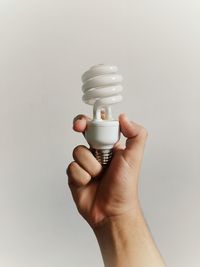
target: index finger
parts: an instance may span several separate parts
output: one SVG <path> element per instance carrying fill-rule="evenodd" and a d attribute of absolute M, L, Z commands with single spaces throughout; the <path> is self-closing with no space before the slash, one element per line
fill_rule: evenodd
<path fill-rule="evenodd" d="M 73 120 L 73 127 L 74 131 L 78 132 L 82 132 L 82 134 L 85 130 L 87 125 L 87 121 L 89 121 L 92 119 L 87 116 L 83 114 L 80 114 L 76 116 Z M 104 121 L 105 117 L 105 112 L 103 109 L 101 112 L 101 117 Z"/>
<path fill-rule="evenodd" d="M 85 115 L 81 114 L 77 115 L 73 120 L 73 127 L 74 131 L 79 132 L 84 132 L 86 128 L 87 124 L 87 121 L 91 119 Z"/>

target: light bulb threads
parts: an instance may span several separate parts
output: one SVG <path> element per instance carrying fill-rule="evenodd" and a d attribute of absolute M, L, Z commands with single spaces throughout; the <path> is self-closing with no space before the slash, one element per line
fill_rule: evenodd
<path fill-rule="evenodd" d="M 94 148 L 91 149 L 93 154 L 99 163 L 104 167 L 108 166 L 110 162 L 112 159 L 113 154 L 113 150 L 111 149 L 92 149 Z"/>

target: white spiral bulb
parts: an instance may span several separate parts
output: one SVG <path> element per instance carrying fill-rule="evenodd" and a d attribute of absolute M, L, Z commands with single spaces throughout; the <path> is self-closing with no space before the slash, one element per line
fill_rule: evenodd
<path fill-rule="evenodd" d="M 82 98 L 85 103 L 89 104 L 94 106 L 93 113 L 94 111 L 94 119 L 101 119 L 101 110 L 104 109 L 105 111 L 105 118 L 112 121 L 112 117 L 110 105 L 120 102 L 122 99 L 121 93 L 123 89 L 121 84 L 122 80 L 122 75 L 118 74 L 118 70 L 117 66 L 100 64 L 92 67 L 82 75 L 82 80 L 83 84 L 82 86 L 82 90 L 84 94 Z"/>
<path fill-rule="evenodd" d="M 82 98 L 84 102 L 88 104 L 93 105 L 93 120 L 88 120 L 87 125 L 84 135 L 87 141 L 90 146 L 91 150 L 98 161 L 104 166 L 108 165 L 112 158 L 113 147 L 119 140 L 120 136 L 120 132 L 119 121 L 112 118 L 111 109 L 111 105 L 120 102 L 122 99 L 121 93 L 123 89 L 121 84 L 122 80 L 122 76 L 118 74 L 118 70 L 117 66 L 100 64 L 92 67 L 82 75 L 82 90 L 84 94 Z M 101 111 L 105 111 L 105 116 L 102 120 L 101 115 Z"/>

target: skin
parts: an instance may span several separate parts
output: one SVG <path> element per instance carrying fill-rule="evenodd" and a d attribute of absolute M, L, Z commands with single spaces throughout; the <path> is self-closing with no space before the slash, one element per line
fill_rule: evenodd
<path fill-rule="evenodd" d="M 147 136 L 147 132 L 145 128 L 127 119 L 122 113 L 119 117 L 120 128 L 122 133 L 126 138 L 126 142 L 125 147 L 119 143 L 115 145 L 113 158 L 108 168 L 104 169 L 102 167 L 87 147 L 80 145 L 75 148 L 73 152 L 74 161 L 70 163 L 67 169 L 69 187 L 78 210 L 92 228 L 95 234 L 100 247 L 105 266 L 110 267 L 161 267 L 166 266 L 150 234 L 140 207 L 138 192 L 138 183 L 140 170 Z M 73 129 L 78 132 L 84 133 L 89 119 L 83 115 L 78 115 L 74 120 L 73 125 Z"/>

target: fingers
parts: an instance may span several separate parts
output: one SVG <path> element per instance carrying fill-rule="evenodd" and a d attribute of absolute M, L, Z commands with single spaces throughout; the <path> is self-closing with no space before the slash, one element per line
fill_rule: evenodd
<path fill-rule="evenodd" d="M 91 120 L 88 116 L 81 114 L 77 115 L 73 120 L 73 129 L 77 132 L 82 132 L 82 134 L 85 130 L 87 125 L 87 121 L 90 120 Z M 101 112 L 101 118 L 104 119 L 105 119 L 105 112 L 103 109 Z"/>
<path fill-rule="evenodd" d="M 67 169 L 68 180 L 68 184 L 75 189 L 81 187 L 85 186 L 91 181 L 92 177 L 95 177 L 99 175 L 102 169 L 102 167 L 98 161 L 96 160 L 92 154 L 86 147 L 82 146 L 78 146 L 74 149 L 73 154 L 75 161 L 74 161 L 70 163 Z"/>
<path fill-rule="evenodd" d="M 129 121 L 125 115 L 123 114 L 122 113 L 119 117 L 120 127 L 121 127 L 121 131 L 125 137 L 127 137 L 125 153 L 125 156 L 129 161 L 134 160 L 138 160 L 140 161 L 142 157 L 145 143 L 147 138 L 147 133 L 146 129 L 139 125 L 133 122 Z"/>
<path fill-rule="evenodd" d="M 81 187 L 86 185 L 90 182 L 91 178 L 91 177 L 88 172 L 85 171 L 79 164 L 74 161 L 70 163 L 67 169 L 68 180 L 68 184 L 76 187 Z"/>
<path fill-rule="evenodd" d="M 131 140 L 136 139 L 140 140 L 142 142 L 146 140 L 147 136 L 147 130 L 145 128 L 138 124 L 134 122 L 128 120 L 128 118 L 124 115 L 126 114 L 121 114 L 119 117 L 120 124 L 121 130 L 124 136 Z M 132 144 L 131 142 L 130 146 Z"/>
<path fill-rule="evenodd" d="M 102 169 L 102 167 L 100 163 L 98 162 L 89 149 L 84 146 L 78 146 L 74 149 L 73 154 L 74 160 L 87 172 L 88 172 L 91 177 L 95 177 L 99 175 Z"/>
<path fill-rule="evenodd" d="M 84 146 L 78 146 L 74 149 L 73 153 L 73 157 L 75 161 L 70 164 L 67 169 L 67 173 L 69 178 L 69 181 L 68 181 L 70 185 L 75 185 L 75 187 L 78 187 L 87 185 L 90 181 L 92 177 L 95 177 L 99 175 L 102 169 L 102 168 L 101 164 L 97 161 L 89 149 Z M 83 114 L 79 114 L 81 115 L 76 116 L 73 121 L 73 128 L 75 131 L 84 133 L 85 130 L 87 125 L 87 121 L 91 119 Z"/>
<path fill-rule="evenodd" d="M 78 115 L 74 118 L 73 123 L 73 129 L 77 132 L 84 132 L 86 128 L 87 124 L 87 121 L 91 119 L 86 116 L 82 114 L 79 115 Z"/>

